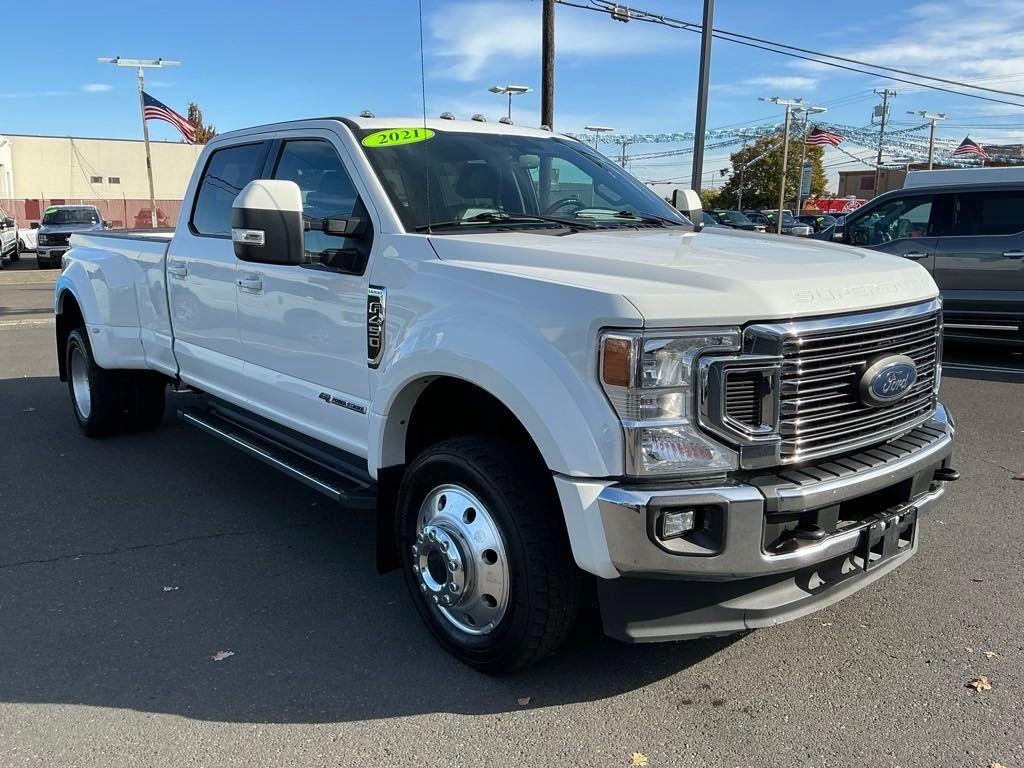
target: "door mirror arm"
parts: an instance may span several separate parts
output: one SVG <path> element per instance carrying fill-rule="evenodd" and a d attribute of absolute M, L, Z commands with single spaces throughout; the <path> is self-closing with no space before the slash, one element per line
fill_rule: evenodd
<path fill-rule="evenodd" d="M 365 220 L 361 217 L 328 217 L 321 219 L 304 217 L 304 227 L 306 231 L 322 231 L 325 235 L 339 236 L 354 239 L 360 239 L 365 237 L 367 229 Z"/>

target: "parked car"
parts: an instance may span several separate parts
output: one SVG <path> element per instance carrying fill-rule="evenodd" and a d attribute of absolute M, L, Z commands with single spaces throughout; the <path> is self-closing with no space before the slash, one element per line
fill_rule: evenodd
<path fill-rule="evenodd" d="M 168 382 L 195 395 L 180 406 L 183 420 L 348 506 L 373 509 L 379 569 L 400 568 L 417 612 L 447 651 L 481 670 L 517 668 L 543 658 L 567 639 L 584 596 L 596 592 L 606 632 L 624 641 L 645 642 L 741 632 L 797 618 L 848 596 L 904 564 L 920 545 L 919 517 L 932 513 L 950 480 L 953 425 L 938 397 L 938 289 L 919 265 L 830 243 L 759 238 L 718 226 L 701 230 L 609 159 L 574 138 L 534 128 L 418 118 L 328 118 L 276 124 L 218 135 L 202 149 L 174 232 L 74 233 L 54 295 L 57 360 L 79 428 L 90 438 L 161 425 Z M 239 477 L 224 476 L 210 493 L 251 494 Z M 112 441 L 110 461 L 144 443 Z M 532 172 L 546 164 L 560 169 L 562 189 L 553 175 Z M 173 457 L 160 470 L 174 476 Z"/>
<path fill-rule="evenodd" d="M 715 210 L 714 214 L 720 223 L 725 226 L 735 229 L 747 231 L 766 232 L 766 224 L 753 222 L 744 213 L 734 210 Z"/>
<path fill-rule="evenodd" d="M 27 228 L 18 228 L 18 234 L 21 252 L 35 252 L 37 247 L 37 231 L 40 223 L 34 222 Z"/>
<path fill-rule="evenodd" d="M 17 262 L 20 257 L 20 249 L 18 235 L 17 223 L 14 218 L 10 216 L 0 206 L 0 266 L 4 258 L 9 258 L 11 262 Z"/>
<path fill-rule="evenodd" d="M 45 211 L 37 235 L 36 259 L 38 268 L 60 267 L 63 254 L 68 250 L 70 234 L 77 232 L 94 231 L 109 228 L 109 222 L 105 222 L 94 205 L 60 205 L 48 207 Z"/>
<path fill-rule="evenodd" d="M 783 210 L 782 217 L 782 234 L 803 237 L 812 235 L 812 227 L 797 220 L 789 210 Z M 776 231 L 776 211 L 772 210 L 760 211 L 767 220 L 767 231 L 772 232 Z"/>
<path fill-rule="evenodd" d="M 1006 174 L 987 176 L 988 168 L 966 171 L 924 171 L 925 178 L 914 179 L 918 172 L 908 174 L 908 187 L 879 196 L 847 216 L 844 242 L 894 254 L 919 263 L 930 272 L 942 292 L 945 318 L 944 331 L 946 338 L 978 339 L 1017 345 L 1024 345 L 1024 180 L 1003 180 Z M 997 171 L 1022 169 L 990 169 Z"/>
<path fill-rule="evenodd" d="M 723 226 L 719 218 L 710 211 L 706 210 L 702 210 L 702 221 L 704 226 L 709 227 L 719 227 Z"/>
<path fill-rule="evenodd" d="M 818 234 L 823 232 L 836 226 L 836 218 L 828 214 L 806 214 L 795 217 L 796 221 L 811 226 L 813 233 Z"/>

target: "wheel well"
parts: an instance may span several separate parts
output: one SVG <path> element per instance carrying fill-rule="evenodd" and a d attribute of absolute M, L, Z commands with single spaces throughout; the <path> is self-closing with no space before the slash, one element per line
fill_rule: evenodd
<path fill-rule="evenodd" d="M 495 397 L 481 388 L 467 381 L 450 377 L 441 377 L 433 381 L 420 393 L 410 414 L 405 439 L 405 457 L 407 463 L 429 446 L 450 438 L 474 434 L 498 436 L 527 446 L 542 464 L 544 460 L 529 434 L 511 410 Z"/>
<path fill-rule="evenodd" d="M 68 337 L 72 330 L 84 326 L 84 319 L 79 304 L 70 291 L 65 291 L 59 296 L 58 311 L 56 318 L 56 345 L 60 380 L 65 382 L 67 377 L 65 349 Z"/>
<path fill-rule="evenodd" d="M 382 573 L 397 567 L 398 561 L 394 545 L 394 528 L 398 491 L 407 464 L 428 447 L 444 440 L 467 435 L 487 435 L 500 437 L 523 446 L 535 459 L 540 467 L 547 467 L 543 457 L 527 430 L 510 409 L 490 393 L 470 382 L 452 377 L 440 377 L 410 385 L 409 392 L 420 389 L 414 403 L 397 401 L 393 408 L 400 410 L 409 407 L 408 417 L 402 421 L 406 426 L 404 438 L 404 464 L 382 467 L 378 472 L 377 546 L 377 566 Z M 552 482 L 552 498 L 557 498 Z"/>

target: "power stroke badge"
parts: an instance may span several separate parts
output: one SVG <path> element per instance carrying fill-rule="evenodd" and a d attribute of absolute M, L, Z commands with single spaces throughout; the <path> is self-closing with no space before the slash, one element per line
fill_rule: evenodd
<path fill-rule="evenodd" d="M 385 341 L 386 309 L 386 297 L 387 291 L 385 287 L 369 286 L 367 302 L 367 358 L 368 366 L 373 369 L 379 367 L 383 356 Z"/>

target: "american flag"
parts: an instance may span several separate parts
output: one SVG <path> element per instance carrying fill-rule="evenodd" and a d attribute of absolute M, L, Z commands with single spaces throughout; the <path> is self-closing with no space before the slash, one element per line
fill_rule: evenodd
<path fill-rule="evenodd" d="M 972 155 L 985 159 L 990 158 L 982 147 L 968 137 L 966 137 L 956 149 L 952 153 L 953 157 Z"/>
<path fill-rule="evenodd" d="M 807 136 L 805 141 L 806 145 L 817 146 L 829 145 L 834 147 L 844 141 L 845 137 L 837 133 L 824 129 L 815 127 Z"/>
<path fill-rule="evenodd" d="M 147 93 L 143 92 L 143 114 L 144 120 L 152 119 L 165 121 L 178 129 L 187 143 L 195 143 L 195 128 L 187 119 Z"/>

